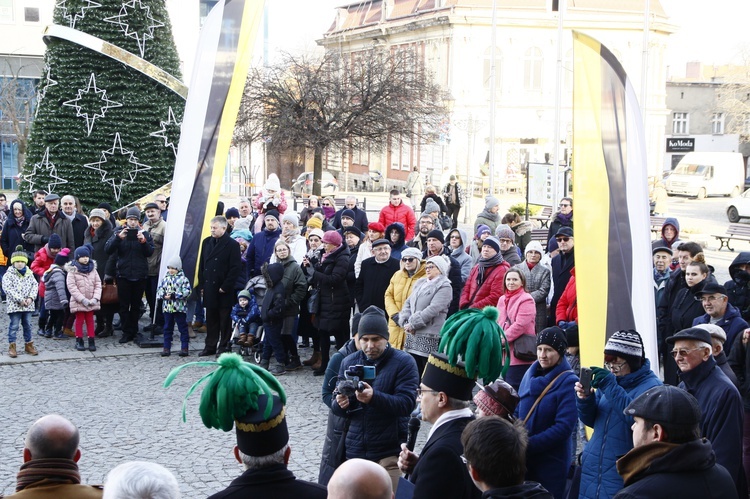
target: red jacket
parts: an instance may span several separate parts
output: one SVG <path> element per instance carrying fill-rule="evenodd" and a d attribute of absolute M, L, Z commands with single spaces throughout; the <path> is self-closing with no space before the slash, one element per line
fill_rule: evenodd
<path fill-rule="evenodd" d="M 401 223 L 405 227 L 406 233 L 405 241 L 411 241 L 415 236 L 416 218 L 412 208 L 402 201 L 398 206 L 393 206 L 390 202 L 380 210 L 378 222 L 382 224 L 386 227 L 395 222 Z M 384 237 L 388 237 L 386 234 Z"/>
<path fill-rule="evenodd" d="M 45 272 L 54 262 L 54 258 L 49 254 L 48 245 L 46 244 L 36 252 L 30 266 L 31 270 L 35 275 L 39 284 L 38 295 L 44 298 L 45 286 L 42 278 Z"/>
<path fill-rule="evenodd" d="M 480 309 L 486 306 L 497 306 L 499 300 L 503 293 L 503 285 L 504 275 L 511 266 L 507 261 L 503 261 L 502 263 L 485 271 L 485 279 L 481 287 L 477 283 L 477 277 L 479 270 L 479 266 L 474 266 L 463 288 L 460 299 L 459 305 L 459 309 L 474 308 Z M 473 300 L 470 299 L 474 296 Z"/>
<path fill-rule="evenodd" d="M 578 322 L 577 307 L 577 299 L 575 273 L 575 267 L 571 271 L 571 277 L 566 286 L 557 304 L 555 316 L 555 322 L 558 323 L 561 321 L 569 322 L 573 321 Z"/>
<path fill-rule="evenodd" d="M 524 334 L 535 336 L 536 305 L 534 299 L 528 292 L 523 291 L 512 296 L 508 299 L 504 295 L 499 300 L 497 306 L 499 313 L 498 324 L 502 327 L 508 342 L 511 343 Z M 522 365 L 531 364 L 532 361 L 522 361 L 517 359 L 513 354 L 513 348 L 511 348 L 511 365 Z"/>

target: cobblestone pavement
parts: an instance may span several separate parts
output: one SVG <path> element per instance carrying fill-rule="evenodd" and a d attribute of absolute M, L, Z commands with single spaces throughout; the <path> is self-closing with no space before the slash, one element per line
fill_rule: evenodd
<path fill-rule="evenodd" d="M 191 357 L 183 358 L 173 355 L 167 358 L 159 357 L 160 349 L 142 349 L 132 344 L 120 345 L 117 341 L 119 335 L 97 341 L 97 352 L 79 352 L 74 349 L 74 340 L 55 340 L 38 337 L 34 329 L 34 341 L 40 352 L 36 358 L 20 352 L 17 359 L 7 357 L 7 335 L 8 315 L 0 312 L 0 379 L 4 380 L 0 398 L 0 415 L 6 428 L 0 436 L 0 494 L 11 494 L 15 488 L 15 477 L 22 460 L 24 436 L 31 423 L 45 414 L 58 413 L 72 420 L 80 429 L 82 458 L 79 463 L 84 483 L 102 483 L 108 471 L 117 465 L 130 460 L 145 460 L 158 462 L 172 471 L 180 483 L 184 498 L 205 497 L 222 489 L 243 471 L 232 455 L 235 434 L 204 428 L 198 412 L 199 392 L 195 392 L 187 404 L 187 423 L 181 420 L 182 400 L 190 385 L 208 371 L 204 366 L 184 369 L 169 389 L 162 388 L 163 381 L 172 368 L 191 361 L 207 360 L 196 356 L 206 335 L 199 335 L 191 344 Z M 312 377 L 312 371 L 308 368 L 280 377 L 288 396 L 287 416 L 292 448 L 290 467 L 299 478 L 315 481 L 317 477 L 328 411 L 320 400 L 321 377 Z M 419 450 L 429 430 L 426 423 L 420 433 Z M 308 357 L 312 349 L 300 349 L 301 356 Z"/>

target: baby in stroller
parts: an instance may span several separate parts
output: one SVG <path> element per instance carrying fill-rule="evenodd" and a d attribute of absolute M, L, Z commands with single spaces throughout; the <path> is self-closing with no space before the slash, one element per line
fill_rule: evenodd
<path fill-rule="evenodd" d="M 260 311 L 255 296 L 247 288 L 238 293 L 238 302 L 233 308 L 231 312 L 231 318 L 235 325 L 235 331 L 238 336 L 237 343 L 240 347 L 240 354 L 244 356 L 249 355 L 254 343 L 257 329 L 262 323 Z"/>

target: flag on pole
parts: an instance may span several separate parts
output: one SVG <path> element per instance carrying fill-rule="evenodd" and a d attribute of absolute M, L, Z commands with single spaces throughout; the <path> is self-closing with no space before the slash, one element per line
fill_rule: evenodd
<path fill-rule="evenodd" d="M 659 373 L 650 238 L 649 205 L 643 123 L 634 88 L 622 66 L 610 50 L 593 38 L 574 31 L 573 159 L 574 163 L 573 194 L 575 201 L 575 252 L 577 297 L 582 365 L 602 365 L 605 342 L 617 330 L 635 329 L 641 334 L 652 369 Z"/>
<path fill-rule="evenodd" d="M 207 16 L 200 35 L 195 63 L 184 115 L 172 187 L 169 212 L 161 263 L 160 276 L 164 275 L 167 263 L 175 254 L 181 257 L 185 275 L 195 283 L 201 240 L 209 235 L 209 222 L 215 215 L 225 166 L 256 37 L 263 11 L 264 2 L 255 0 L 220 0 Z"/>

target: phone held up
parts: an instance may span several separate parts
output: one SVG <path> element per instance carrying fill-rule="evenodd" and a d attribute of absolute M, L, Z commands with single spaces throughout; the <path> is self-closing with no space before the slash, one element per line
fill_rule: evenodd
<path fill-rule="evenodd" d="M 589 393 L 591 389 L 591 383 L 593 374 L 591 368 L 581 367 L 580 370 L 580 382 L 582 386 L 585 393 Z"/>

